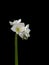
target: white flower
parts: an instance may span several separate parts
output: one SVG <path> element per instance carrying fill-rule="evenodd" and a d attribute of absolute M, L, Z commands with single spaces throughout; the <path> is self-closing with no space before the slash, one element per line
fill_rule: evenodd
<path fill-rule="evenodd" d="M 29 36 L 30 38 L 30 33 L 29 35 L 30 32 L 29 25 L 29 24 L 25 26 L 27 27 L 25 27 L 23 32 L 20 32 L 19 35 L 22 39 L 28 39 Z"/>
<path fill-rule="evenodd" d="M 30 35 L 29 32 L 30 34 L 29 24 L 26 25 L 26 27 L 24 23 L 21 23 L 21 19 L 18 20 L 14 20 L 12 23 L 10 20 L 9 24 L 10 22 L 10 25 L 12 25 L 11 29 L 14 33 L 15 31 L 17 35 L 18 34 L 22 39 L 29 39 L 27 38 L 31 36 Z"/>
<path fill-rule="evenodd" d="M 24 28 L 25 24 L 24 23 L 20 23 L 21 21 L 21 19 L 17 20 L 13 21 L 15 22 L 8 22 L 12 25 L 13 25 L 11 28 L 12 31 L 15 32 L 17 33 L 15 34 L 19 34 L 19 33 L 24 31 Z"/>

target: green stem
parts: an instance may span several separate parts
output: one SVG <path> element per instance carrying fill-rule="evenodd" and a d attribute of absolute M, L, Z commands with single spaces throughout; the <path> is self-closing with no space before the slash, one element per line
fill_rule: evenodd
<path fill-rule="evenodd" d="M 17 37 L 17 34 L 15 34 L 15 65 L 18 65 L 18 44 L 17 39 L 18 41 Z"/>

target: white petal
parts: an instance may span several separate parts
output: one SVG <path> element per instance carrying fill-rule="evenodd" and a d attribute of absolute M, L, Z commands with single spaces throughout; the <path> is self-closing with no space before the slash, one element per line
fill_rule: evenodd
<path fill-rule="evenodd" d="M 24 30 L 21 34 L 20 32 L 19 35 L 22 39 L 28 39 L 29 36 L 30 38 L 30 34 L 25 32 Z"/>
<path fill-rule="evenodd" d="M 10 25 L 14 25 L 20 23 L 21 21 L 21 19 L 17 20 L 12 21 L 14 22 L 9 21 Z"/>
<path fill-rule="evenodd" d="M 29 33 L 27 34 L 26 35 L 27 38 L 31 36 L 30 35 Z"/>
<path fill-rule="evenodd" d="M 16 32 L 16 26 L 18 25 L 13 25 L 11 28 L 12 31 L 15 32 Z"/>
<path fill-rule="evenodd" d="M 30 33 L 30 29 L 26 29 L 25 31 L 26 33 Z"/>
<path fill-rule="evenodd" d="M 23 33 L 19 33 L 19 35 L 22 39 L 23 37 Z"/>
<path fill-rule="evenodd" d="M 24 23 L 20 23 L 16 25 L 22 27 L 26 25 Z"/>
<path fill-rule="evenodd" d="M 13 25 L 13 22 L 9 21 L 10 25 Z"/>
<path fill-rule="evenodd" d="M 21 21 L 21 19 L 17 20 L 17 23 L 20 23 Z"/>
<path fill-rule="evenodd" d="M 24 35 L 25 35 L 22 31 L 22 33 L 19 33 L 19 36 L 23 39 L 27 39 L 26 35 L 25 38 Z"/>
<path fill-rule="evenodd" d="M 17 24 L 17 20 L 14 20 L 13 22 L 13 26 L 15 24 Z"/>
<path fill-rule="evenodd" d="M 25 28 L 29 28 L 29 24 L 27 24 Z"/>
<path fill-rule="evenodd" d="M 21 19 L 17 20 L 14 20 L 13 24 L 17 24 L 21 22 Z"/>

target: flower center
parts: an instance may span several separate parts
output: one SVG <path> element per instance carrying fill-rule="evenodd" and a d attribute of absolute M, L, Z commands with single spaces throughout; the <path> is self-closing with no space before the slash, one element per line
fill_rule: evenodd
<path fill-rule="evenodd" d="M 20 28 L 16 28 L 16 32 L 20 32 Z"/>

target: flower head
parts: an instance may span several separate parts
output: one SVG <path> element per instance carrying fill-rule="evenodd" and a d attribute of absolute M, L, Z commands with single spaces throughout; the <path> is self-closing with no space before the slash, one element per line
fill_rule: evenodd
<path fill-rule="evenodd" d="M 31 36 L 30 35 L 29 32 L 30 34 L 29 24 L 26 25 L 26 27 L 24 23 L 21 23 L 21 19 L 18 20 L 14 20 L 12 23 L 10 20 L 9 24 L 10 22 L 10 25 L 12 25 L 11 29 L 14 33 L 15 31 L 17 35 L 18 34 L 22 39 L 29 39 L 27 38 Z"/>
<path fill-rule="evenodd" d="M 24 29 L 25 24 L 24 23 L 20 23 L 21 21 L 21 19 L 17 20 L 13 21 L 15 22 L 9 22 L 11 26 L 12 25 L 11 29 L 14 33 L 15 31 L 17 35 L 19 33 L 25 30 Z"/>

